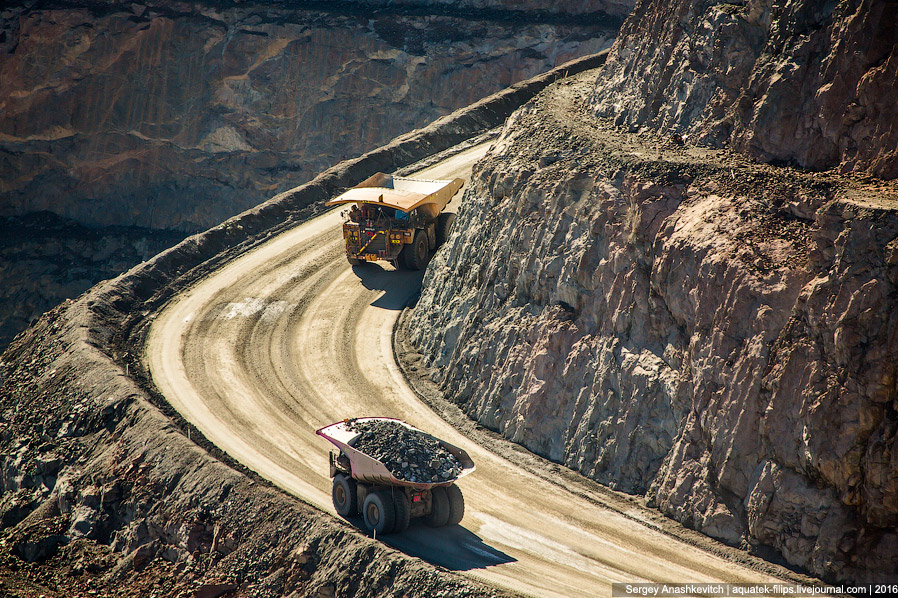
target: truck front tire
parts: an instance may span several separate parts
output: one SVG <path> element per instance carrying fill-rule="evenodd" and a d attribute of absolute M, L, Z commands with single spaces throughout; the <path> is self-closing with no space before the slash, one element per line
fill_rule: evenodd
<path fill-rule="evenodd" d="M 396 517 L 394 526 L 393 533 L 402 533 L 408 528 L 411 516 L 411 504 L 405 492 L 399 488 L 395 488 L 392 493 Z"/>
<path fill-rule="evenodd" d="M 366 496 L 363 506 L 363 517 L 366 528 L 376 534 L 385 534 L 390 533 L 394 530 L 396 518 L 394 504 L 390 493 L 382 491 L 375 491 Z"/>
<path fill-rule="evenodd" d="M 422 230 L 418 230 L 415 234 L 413 242 L 409 245 L 405 247 L 403 251 L 405 260 L 406 267 L 411 270 L 420 270 L 426 268 L 429 250 L 428 249 L 428 241 L 426 232 Z"/>
<path fill-rule="evenodd" d="M 446 525 L 456 525 L 460 523 L 464 516 L 465 505 L 463 496 L 461 490 L 454 484 L 453 484 L 446 488 L 446 491 L 449 502 L 449 517 Z"/>
<path fill-rule="evenodd" d="M 457 214 L 452 213 L 443 213 L 438 216 L 436 227 L 436 243 L 437 247 L 442 246 L 448 239 L 451 234 Z"/>
<path fill-rule="evenodd" d="M 448 524 L 450 514 L 450 505 L 449 498 L 444 487 L 435 487 L 431 489 L 432 503 L 432 508 L 430 513 L 424 517 L 425 523 L 431 527 L 442 527 Z"/>
<path fill-rule="evenodd" d="M 332 497 L 334 506 L 338 514 L 343 517 L 350 517 L 357 514 L 357 486 L 355 480 L 343 473 L 337 473 L 333 480 Z"/>

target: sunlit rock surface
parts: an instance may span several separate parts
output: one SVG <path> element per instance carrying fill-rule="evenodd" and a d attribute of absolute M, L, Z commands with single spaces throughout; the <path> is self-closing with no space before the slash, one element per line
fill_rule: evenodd
<path fill-rule="evenodd" d="M 893 106 L 898 88 L 896 4 L 878 1 L 830 3 L 750 1 L 710 4 L 682 0 L 673 3 L 639 2 L 625 23 L 603 70 L 585 85 L 558 86 L 516 113 L 491 154 L 479 165 L 457 222 L 459 231 L 432 264 L 409 331 L 447 391 L 474 417 L 524 445 L 616 488 L 645 495 L 663 512 L 716 538 L 780 557 L 827 579 L 898 580 L 898 390 L 898 321 L 893 307 L 898 299 L 898 190 L 889 180 L 898 176 L 898 115 Z M 830 172 L 819 174 L 788 168 L 788 164 Z"/>
<path fill-rule="evenodd" d="M 699 142 L 718 146 L 729 145 L 765 161 L 786 162 L 817 170 L 838 167 L 843 171 L 865 171 L 880 178 L 898 178 L 898 129 L 895 106 L 898 91 L 898 4 L 882 0 L 855 0 L 840 2 L 750 0 L 743 2 L 701 4 L 688 0 L 666 3 L 640 2 L 621 32 L 620 39 L 598 81 L 592 102 L 597 113 L 634 128 L 645 126 L 685 134 Z"/>
<path fill-rule="evenodd" d="M 0 161 L 4 174 L 0 188 L 0 215 L 48 210 L 90 226 L 133 225 L 196 232 L 309 179 L 341 159 L 354 156 L 473 101 L 572 58 L 608 47 L 620 22 L 613 17 L 540 22 L 521 17 L 490 19 L 490 10 L 480 10 L 471 21 L 465 13 L 402 16 L 400 9 L 373 11 L 351 2 L 314 4 L 334 7 L 333 11 L 288 9 L 277 4 L 245 3 L 221 9 L 210 3 L 72 3 L 53 8 L 3 10 L 0 25 Z"/>

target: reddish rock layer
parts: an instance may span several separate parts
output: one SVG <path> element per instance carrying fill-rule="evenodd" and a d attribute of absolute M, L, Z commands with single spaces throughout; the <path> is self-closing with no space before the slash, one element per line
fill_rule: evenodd
<path fill-rule="evenodd" d="M 864 171 L 885 179 L 898 178 L 898 29 L 898 5 L 884 0 L 857 0 L 823 3 L 812 0 L 756 0 L 728 3 L 698 3 L 691 0 L 668 3 L 641 1 L 624 25 L 604 71 L 600 74 L 592 101 L 597 114 L 634 127 L 649 126 L 664 132 L 677 132 L 714 146 L 730 145 L 763 161 L 792 163 L 815 170 L 840 167 L 842 171 Z"/>

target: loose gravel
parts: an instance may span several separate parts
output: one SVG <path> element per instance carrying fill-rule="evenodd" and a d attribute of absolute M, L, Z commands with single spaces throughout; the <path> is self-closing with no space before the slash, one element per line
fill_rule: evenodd
<path fill-rule="evenodd" d="M 397 479 L 418 483 L 440 483 L 456 479 L 462 471 L 462 465 L 459 460 L 445 449 L 433 438 L 421 432 L 411 429 L 396 421 L 382 420 L 364 421 L 350 420 L 349 429 L 360 434 L 350 445 L 357 450 L 382 462 Z"/>

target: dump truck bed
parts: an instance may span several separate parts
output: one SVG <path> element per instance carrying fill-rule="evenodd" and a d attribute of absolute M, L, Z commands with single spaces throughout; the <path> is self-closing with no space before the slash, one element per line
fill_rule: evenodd
<path fill-rule="evenodd" d="M 464 183 L 463 179 L 458 178 L 451 180 L 437 180 L 417 179 L 395 176 L 383 173 L 377 173 L 324 205 L 331 206 L 350 203 L 367 203 L 386 206 L 407 212 L 417 209 L 429 220 L 435 219 L 443 210 Z"/>
<path fill-rule="evenodd" d="M 350 429 L 349 419 L 317 429 L 316 433 L 329 441 L 342 451 L 350 461 L 352 477 L 361 482 L 378 485 L 405 486 L 420 490 L 424 490 L 439 486 L 449 486 L 458 479 L 474 471 L 475 467 L 473 462 L 464 450 L 415 428 L 399 420 L 391 418 L 359 418 L 353 421 L 363 422 L 368 421 L 393 421 L 436 440 L 446 450 L 457 458 L 462 465 L 462 472 L 456 477 L 445 481 L 429 483 L 413 482 L 396 478 L 382 462 L 354 448 L 350 445 L 360 434 Z"/>

